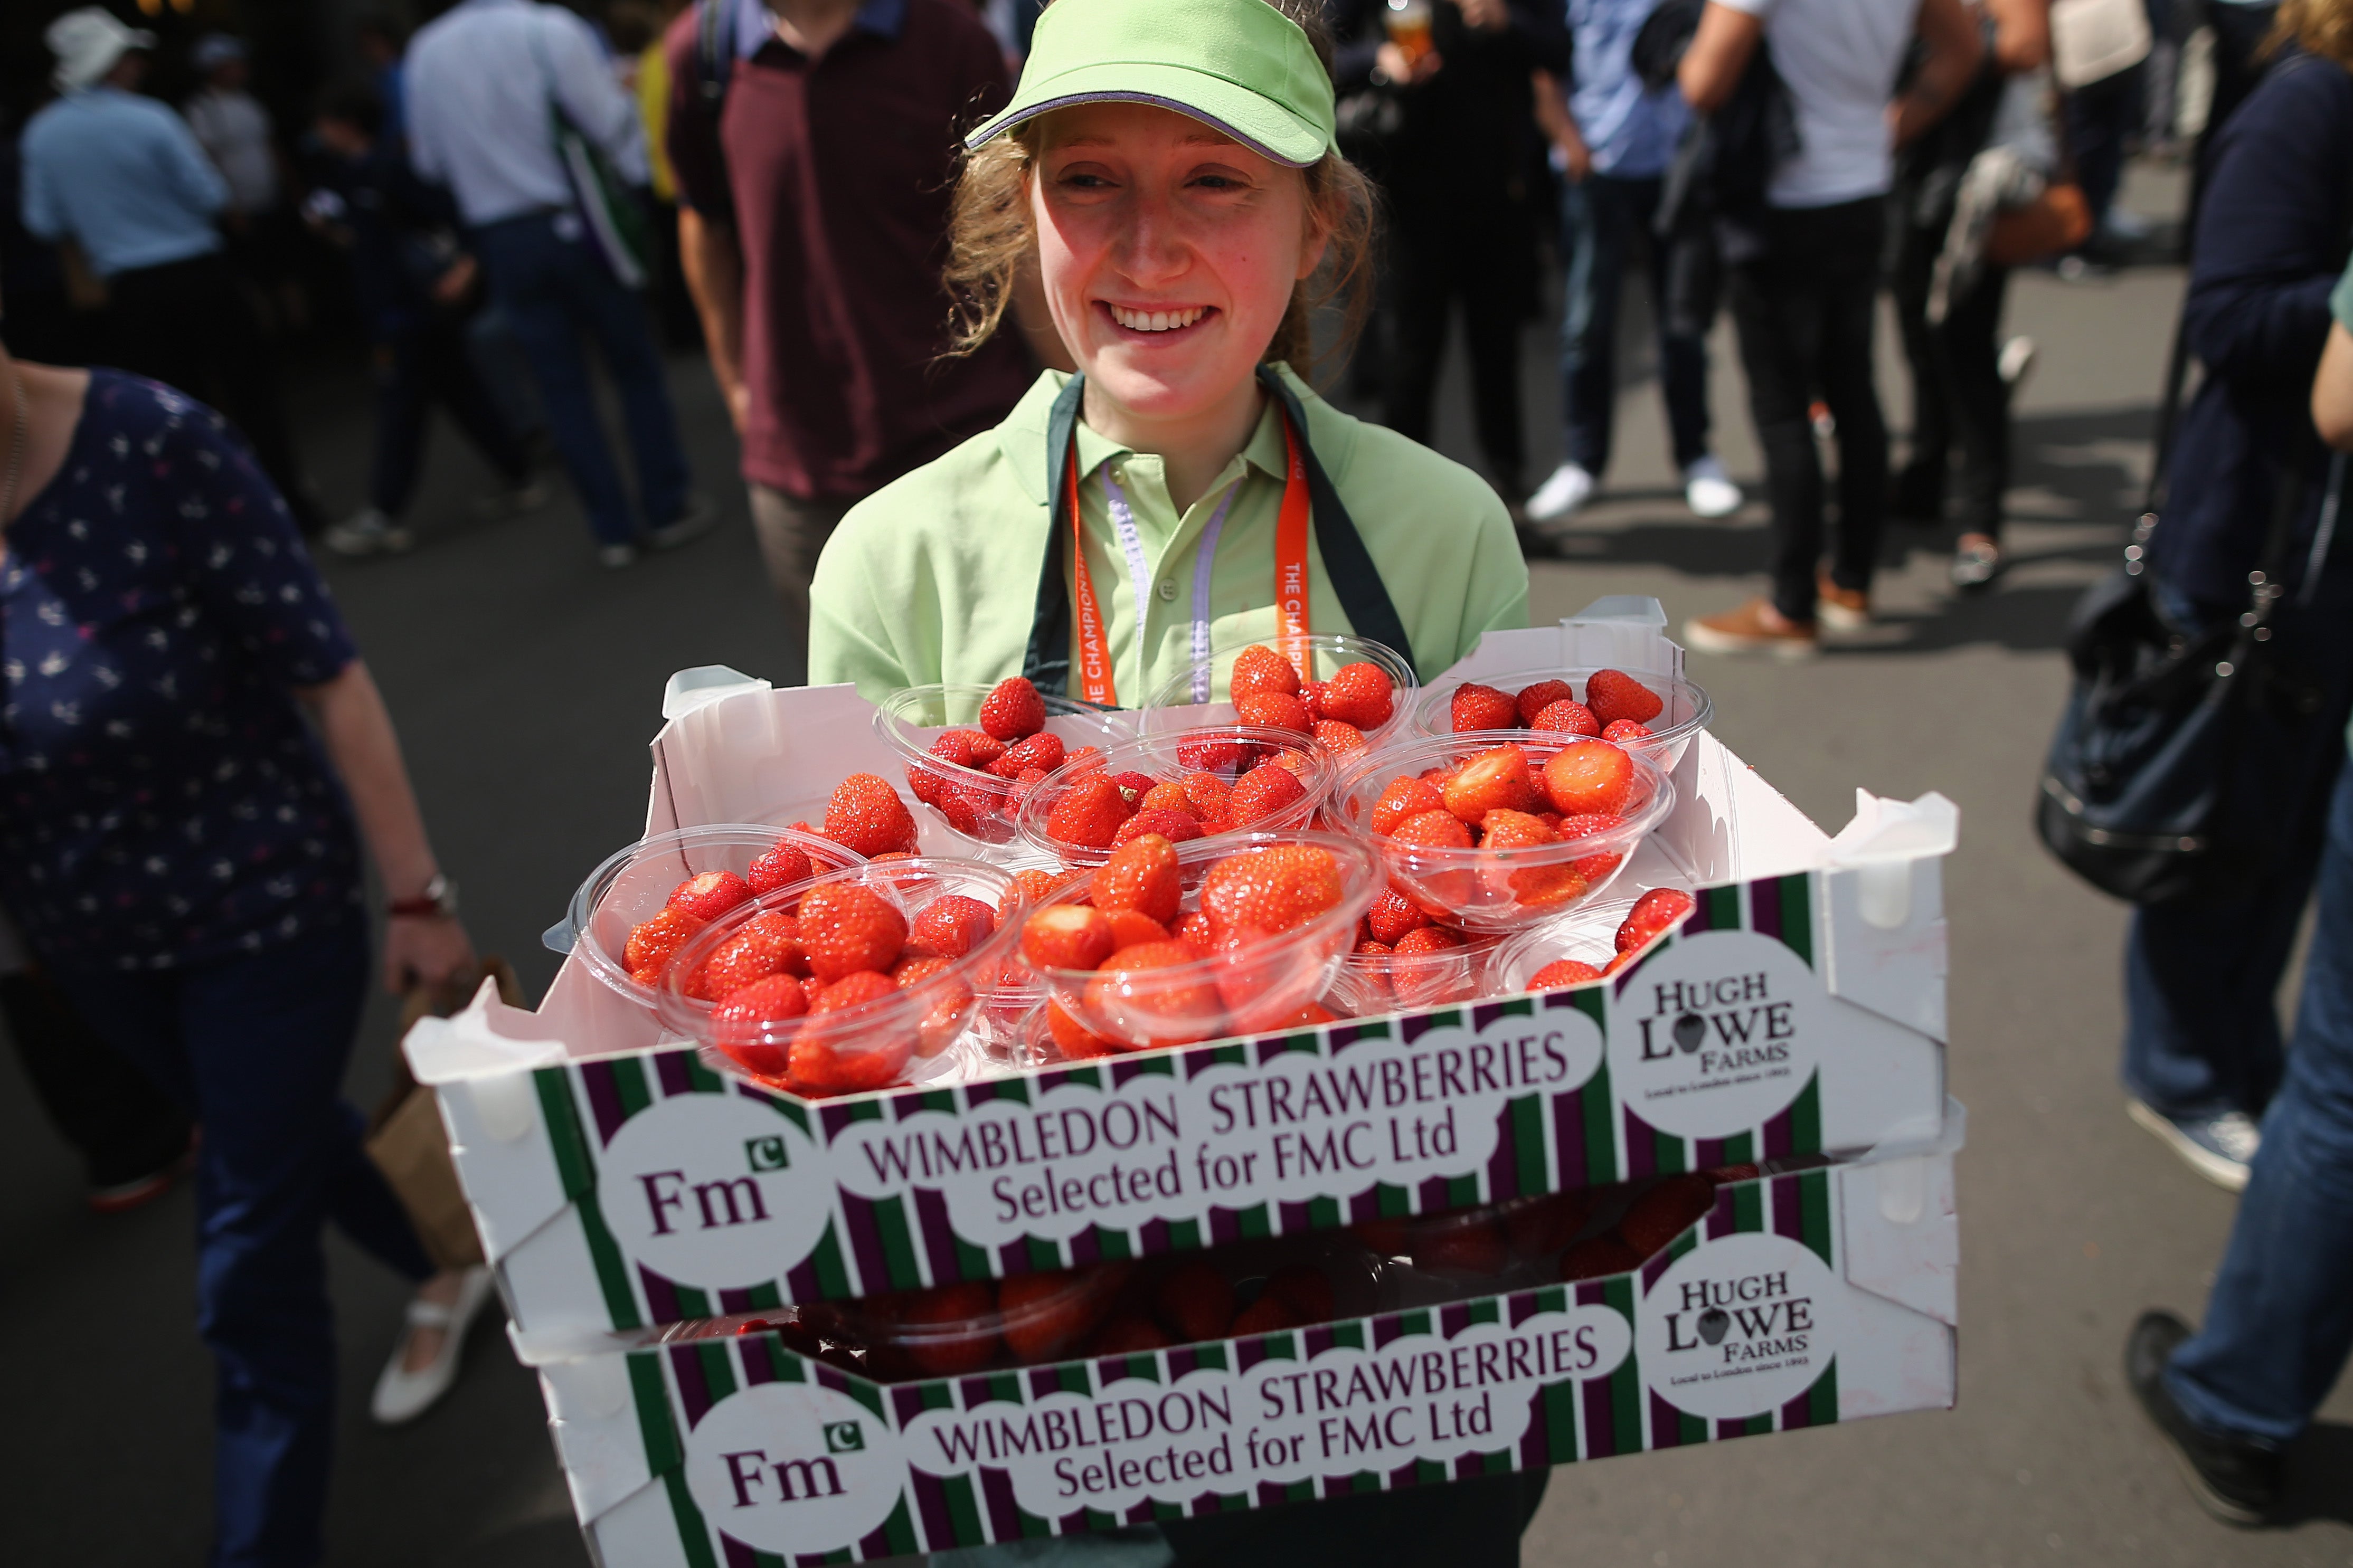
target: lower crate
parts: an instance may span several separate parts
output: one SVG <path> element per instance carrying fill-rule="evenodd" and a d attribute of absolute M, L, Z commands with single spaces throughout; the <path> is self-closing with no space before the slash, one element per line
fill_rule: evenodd
<path fill-rule="evenodd" d="M 807 1560 L 859 1561 L 1380 1489 L 1948 1406 L 1955 1394 L 1957 1232 L 1952 1173 L 1964 1123 L 1957 1104 L 1935 1149 L 1738 1182 L 1718 1189 L 1715 1207 L 1642 1268 L 1627 1274 L 1143 1354 L 913 1383 L 880 1384 L 797 1354 L 776 1331 L 611 1335 L 559 1344 L 517 1335 L 518 1351 L 540 1371 L 556 1444 L 585 1531 L 604 1568 L 711 1568 Z"/>

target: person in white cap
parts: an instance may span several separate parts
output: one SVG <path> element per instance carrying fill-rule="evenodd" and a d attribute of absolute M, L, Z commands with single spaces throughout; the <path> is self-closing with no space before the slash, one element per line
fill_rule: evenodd
<path fill-rule="evenodd" d="M 52 79 L 63 95 L 30 119 L 22 140 L 22 222 L 39 239 L 74 242 L 107 289 L 115 359 L 124 367 L 212 403 L 238 427 L 308 532 L 318 523 L 283 425 L 272 364 L 259 325 L 227 263 L 216 220 L 228 203 L 229 189 L 179 114 L 138 92 L 155 36 L 129 27 L 100 6 L 85 6 L 56 18 L 44 37 L 58 63 Z"/>

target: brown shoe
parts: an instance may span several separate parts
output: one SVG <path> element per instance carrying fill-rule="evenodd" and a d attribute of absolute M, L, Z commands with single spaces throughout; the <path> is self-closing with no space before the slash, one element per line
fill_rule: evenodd
<path fill-rule="evenodd" d="M 1686 646 L 1704 652 L 1732 655 L 1767 653 L 1785 661 L 1807 658 L 1818 651 L 1817 629 L 1812 623 L 1792 623 L 1775 614 L 1767 600 L 1759 596 L 1731 611 L 1713 616 L 1693 618 L 1683 626 Z"/>
<path fill-rule="evenodd" d="M 1818 575 L 1818 616 L 1822 626 L 1840 630 L 1859 630 L 1868 626 L 1872 620 L 1868 591 L 1841 588 L 1826 572 Z"/>

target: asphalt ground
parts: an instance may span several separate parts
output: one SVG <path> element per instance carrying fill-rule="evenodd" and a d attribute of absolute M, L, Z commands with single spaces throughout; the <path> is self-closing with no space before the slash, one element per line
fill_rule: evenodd
<path fill-rule="evenodd" d="M 2060 633 L 2073 596 L 2114 561 L 2146 472 L 2152 407 L 2181 284 L 2178 269 L 2150 265 L 2087 282 L 2018 277 L 2008 321 L 2042 350 L 2018 405 L 2011 574 L 1986 598 L 1957 602 L 1942 583 L 1950 531 L 1892 525 L 1878 591 L 1881 623 L 1799 668 L 1693 658 L 1717 706 L 1716 733 L 1829 829 L 1847 820 L 1857 786 L 1901 798 L 1939 789 L 1962 807 L 1962 844 L 1945 878 L 1952 945 L 1950 1083 L 1971 1114 L 1962 1171 L 1961 1387 L 1957 1409 L 1559 1468 L 1525 1547 L 1529 1564 L 2353 1564 L 2353 1386 L 2339 1386 L 2294 1465 L 2295 1521 L 2256 1533 L 2226 1529 L 2196 1509 L 2136 1410 L 2119 1371 L 2126 1329 L 2150 1304 L 2198 1317 L 2235 1206 L 2125 1120 L 2116 1079 L 2123 909 L 2075 882 L 2041 852 L 2028 826 L 2036 768 L 2064 687 Z M 762 582 L 724 421 L 699 361 L 679 358 L 670 374 L 697 470 L 726 520 L 714 537 L 620 574 L 598 569 L 574 505 L 487 527 L 466 521 L 464 503 L 489 474 L 443 426 L 415 516 L 424 544 L 411 558 L 327 567 L 396 716 L 441 859 L 459 883 L 477 944 L 512 957 L 533 995 L 554 973 L 537 940 L 587 869 L 639 829 L 662 681 L 676 668 L 720 662 L 788 683 L 800 674 Z M 133 1215 L 99 1219 L 81 1208 L 79 1164 L 42 1120 L 12 1054 L 0 1058 L 0 1563 L 133 1568 L 201 1562 L 209 1532 L 209 1363 L 193 1332 L 193 1203 L 185 1189 Z M 486 1323 L 450 1398 L 409 1428 L 373 1427 L 364 1404 L 399 1321 L 401 1284 L 336 1237 L 328 1242 L 343 1373 L 329 1555 L 335 1565 L 575 1565 L 585 1562 L 533 1382 Z M 1566 547 L 1532 560 L 1535 617 L 1557 617 L 1608 592 L 1657 595 L 1676 624 L 1757 591 L 1767 554 L 1761 507 L 1716 524 L 1692 520 L 1674 488 L 1644 353 L 1628 355 L 1616 465 Z M 355 374 L 316 374 L 295 388 L 305 455 L 335 507 L 358 504 L 369 441 L 364 383 Z M 1714 395 L 1723 456 L 1744 482 L 1760 476 L 1728 331 L 1720 331 Z M 1525 376 L 1535 481 L 1558 450 L 1549 328 L 1531 323 Z M 380 1000 L 354 1052 L 349 1090 L 364 1106 L 388 1081 L 395 1016 Z M 1472 450 L 1460 364 L 1448 380 L 1439 445 L 1467 461 Z M 2126 203 L 2158 217 L 2179 206 L 2179 181 L 2137 169 Z M 1891 331 L 1883 336 L 1883 399 L 1901 431 L 1909 395 Z"/>

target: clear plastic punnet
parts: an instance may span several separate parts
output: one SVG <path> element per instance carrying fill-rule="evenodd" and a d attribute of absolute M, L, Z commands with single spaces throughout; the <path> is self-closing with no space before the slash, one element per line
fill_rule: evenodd
<path fill-rule="evenodd" d="M 1395 649 L 1368 639 L 1340 633 L 1272 637 L 1216 647 L 1204 658 L 1189 660 L 1182 670 L 1148 696 L 1143 705 L 1141 729 L 1146 735 L 1234 721 L 1236 716 L 1229 689 L 1235 660 L 1250 647 L 1265 647 L 1287 658 L 1303 682 L 1331 680 L 1344 667 L 1361 663 L 1374 665 L 1391 683 L 1391 711 L 1387 719 L 1372 725 L 1358 725 L 1373 746 L 1408 731 L 1420 685 L 1409 660 Z"/>
<path fill-rule="evenodd" d="M 919 815 L 928 814 L 964 844 L 959 852 L 999 862 L 1023 851 L 1016 824 L 1020 799 L 1014 778 L 960 764 L 932 751 L 941 737 L 957 730 L 979 733 L 979 710 L 994 688 L 980 685 L 930 684 L 896 690 L 877 706 L 874 731 L 900 758 Z M 1134 738 L 1133 716 L 1068 698 L 1040 694 L 1046 715 L 1045 730 L 1063 755 L 1089 746 L 1102 750 Z M 1061 763 L 1059 754 L 1047 773 Z"/>
<path fill-rule="evenodd" d="M 1624 742 L 1652 756 L 1663 771 L 1672 773 L 1692 737 L 1709 727 L 1714 713 L 1713 701 L 1703 689 L 1681 676 L 1641 671 L 1630 676 L 1662 703 L 1658 714 L 1644 722 L 1651 735 Z M 1516 699 L 1521 692 L 1545 682 L 1565 682 L 1582 704 L 1599 667 L 1528 669 L 1481 676 L 1449 675 L 1439 678 L 1418 696 L 1408 734 L 1434 739 L 1455 735 L 1452 700 L 1461 687 L 1476 683 Z M 1516 732 L 1535 737 L 1523 716 Z"/>

